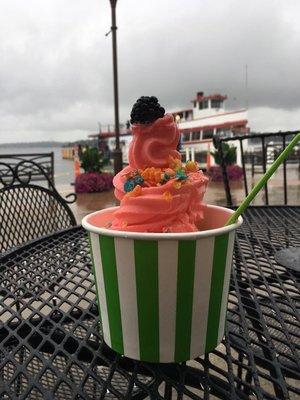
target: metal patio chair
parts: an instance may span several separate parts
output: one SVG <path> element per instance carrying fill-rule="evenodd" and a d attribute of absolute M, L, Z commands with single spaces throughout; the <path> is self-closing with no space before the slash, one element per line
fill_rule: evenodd
<path fill-rule="evenodd" d="M 43 242 L 47 237 L 42 238 L 38 247 L 36 239 L 45 235 L 76 225 L 76 220 L 68 205 L 76 200 L 76 194 L 67 195 L 67 200 L 63 199 L 57 191 L 54 186 L 44 173 L 43 168 L 34 162 L 24 160 L 14 167 L 1 162 L 0 171 L 5 170 L 2 176 L 0 172 L 0 263 L 9 255 L 9 251 L 22 244 L 28 242 L 24 248 L 30 254 L 31 246 L 35 246 L 33 251 L 41 250 L 41 258 L 35 258 L 39 264 L 27 265 L 22 273 L 26 274 L 23 279 L 18 279 L 11 294 L 11 299 L 15 298 L 15 293 L 19 293 L 19 297 L 12 307 L 17 315 L 40 291 L 44 291 L 48 287 L 51 291 L 55 287 L 59 287 L 60 282 L 64 278 L 63 269 L 67 267 L 69 262 L 63 262 L 60 275 L 54 269 L 51 281 L 44 276 L 43 283 L 30 275 L 30 268 L 42 267 L 44 258 L 47 254 L 43 252 Z M 65 334 L 60 330 L 50 330 L 54 327 L 49 319 L 41 328 L 45 335 L 51 335 L 52 340 L 61 342 L 61 335 Z M 116 389 L 124 392 L 127 388 L 128 382 L 125 376 L 115 373 L 110 381 Z M 35 176 L 37 172 L 44 176 L 50 188 L 41 187 L 31 183 L 31 177 Z M 93 398 L 99 396 L 99 389 L 91 380 L 85 384 Z M 34 373 L 36 368 L 40 367 L 41 361 L 35 356 L 25 370 Z M 47 340 L 41 349 L 49 357 L 54 354 L 54 346 Z M 137 387 L 133 387 L 131 399 L 142 399 L 148 396 Z M 79 243 L 74 236 L 74 247 L 68 250 L 75 256 L 79 253 L 83 253 Z M 110 371 L 108 367 L 100 364 L 96 366 L 98 374 L 106 377 Z M 27 347 L 22 346 L 16 355 L 18 361 L 26 358 Z M 49 375 L 45 374 L 49 387 L 55 383 L 54 374 L 49 373 L 50 369 L 46 369 Z M 41 315 L 35 314 L 30 320 L 30 329 L 38 323 Z M 17 391 L 21 392 L 24 382 L 21 377 L 16 379 Z M 74 307 L 72 316 L 77 319 L 82 313 L 78 308 Z M 27 163 L 26 170 L 31 166 L 33 172 L 24 177 L 24 163 Z M 152 378 L 142 378 L 144 386 L 152 384 Z M 55 358 L 64 366 L 65 359 L 58 353 Z M 64 324 L 67 326 L 73 323 L 70 318 L 65 318 Z M 59 321 L 60 317 L 53 312 L 51 319 Z M 9 374 L 10 370 L 3 368 L 0 374 L 1 383 L 1 374 Z M 105 398 L 111 399 L 116 397 L 108 391 Z M 91 308 L 93 314 L 97 313 L 94 304 L 87 306 Z M 8 348 L 18 346 L 13 341 L 7 344 Z M 54 297 L 50 300 L 46 298 L 55 305 L 58 300 Z M 76 371 L 74 377 L 71 370 L 70 374 L 71 378 L 76 379 Z M 106 352 L 115 358 L 110 349 Z M 37 336 L 37 342 L 32 342 L 36 347 L 39 339 Z M 70 333 L 71 327 L 65 330 Z M 57 254 L 61 258 L 63 253 Z M 98 345 L 93 338 L 94 345 Z M 13 267 L 19 268 L 20 264 Z M 82 362 L 88 362 L 85 358 Z M 52 253 L 48 256 L 53 257 Z"/>
<path fill-rule="evenodd" d="M 42 236 L 76 225 L 76 220 L 68 204 L 72 203 L 77 199 L 74 193 L 67 195 L 66 199 L 62 198 L 44 170 L 40 165 L 31 160 L 23 160 L 13 166 L 8 163 L 0 162 L 0 253 L 3 253 L 24 243 Z M 38 174 L 47 182 L 48 188 L 32 183 L 32 178 Z M 24 175 L 25 168 L 28 173 Z"/>
<path fill-rule="evenodd" d="M 300 131 L 280 132 L 274 133 L 265 133 L 223 138 L 215 135 L 213 139 L 214 145 L 220 154 L 224 187 L 226 195 L 227 206 L 231 207 L 236 205 L 233 201 L 230 184 L 228 178 L 227 169 L 225 164 L 222 144 L 228 142 L 236 142 L 240 149 L 243 174 L 243 186 L 246 197 L 251 189 L 247 175 L 246 163 L 251 163 L 251 174 L 253 178 L 255 173 L 265 173 L 267 169 L 267 164 L 273 161 L 286 145 L 287 142 Z M 254 155 L 250 156 L 245 153 L 243 143 L 247 140 L 251 140 L 253 143 L 260 144 L 261 155 Z M 282 177 L 283 187 L 283 200 L 282 204 L 287 205 L 288 201 L 287 164 L 287 160 L 285 160 L 282 167 L 283 171 Z M 298 165 L 298 172 L 300 175 L 300 150 L 296 150 L 293 158 L 289 157 L 289 162 Z M 268 183 L 264 187 L 264 201 L 265 205 L 269 205 L 269 196 Z M 255 166 L 259 168 L 259 171 L 255 170 Z"/>
<path fill-rule="evenodd" d="M 39 182 L 44 180 L 44 173 L 45 173 L 54 185 L 54 151 L 47 153 L 26 153 L 4 154 L 0 154 L 0 175 L 3 180 L 10 180 L 10 176 L 9 171 L 5 165 L 9 164 L 14 170 L 15 166 L 22 161 L 32 161 L 41 166 L 44 172 L 42 175 L 38 169 L 33 169 L 31 163 L 24 163 L 19 169 L 18 175 L 26 178 L 31 171 L 31 182 L 35 181 L 39 181 Z"/>

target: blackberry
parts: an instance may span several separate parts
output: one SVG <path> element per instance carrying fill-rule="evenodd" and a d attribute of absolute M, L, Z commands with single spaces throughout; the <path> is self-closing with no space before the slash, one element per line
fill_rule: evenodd
<path fill-rule="evenodd" d="M 165 109 L 159 105 L 157 97 L 151 96 L 142 96 L 137 100 L 132 109 L 131 114 L 131 121 L 130 119 L 131 124 L 144 124 L 151 123 L 157 119 L 163 117 L 165 113 Z"/>

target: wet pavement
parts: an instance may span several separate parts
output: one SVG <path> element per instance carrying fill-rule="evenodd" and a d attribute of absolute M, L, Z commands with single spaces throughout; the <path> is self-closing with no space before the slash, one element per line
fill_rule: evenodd
<path fill-rule="evenodd" d="M 116 206 L 118 203 L 114 196 L 113 190 L 107 192 L 86 194 L 78 194 L 76 203 L 71 206 L 79 224 L 84 216 L 92 212 L 105 208 Z M 300 173 L 297 166 L 288 166 L 287 170 L 288 184 L 288 204 L 295 205 L 300 205 Z M 268 185 L 269 199 L 269 204 L 277 205 L 284 204 L 283 177 L 282 168 L 272 177 Z M 210 182 L 204 198 L 205 203 L 226 206 L 226 197 L 223 182 Z M 240 204 L 245 196 L 243 180 L 230 183 L 232 196 L 234 204 Z M 251 189 L 257 181 L 261 178 L 262 174 L 256 174 L 252 179 L 250 171 L 247 171 L 247 178 L 249 189 Z M 58 186 L 59 192 L 64 196 L 69 193 L 74 191 L 74 186 L 68 185 Z M 265 198 L 264 191 L 261 191 L 252 204 L 260 205 L 265 203 Z"/>

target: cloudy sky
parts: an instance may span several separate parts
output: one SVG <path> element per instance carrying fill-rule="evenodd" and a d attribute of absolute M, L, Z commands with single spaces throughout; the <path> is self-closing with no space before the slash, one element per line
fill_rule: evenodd
<path fill-rule="evenodd" d="M 252 130 L 300 129 L 300 0 L 119 0 L 117 6 L 120 100 L 120 120 L 125 121 L 135 100 L 141 95 L 156 95 L 167 110 L 189 107 L 197 91 L 214 92 L 218 91 L 229 96 L 228 108 L 244 107 L 246 103 L 245 78 L 245 65 L 248 65 L 249 124 Z M 110 0 L 0 0 L 0 142 L 13 142 L 47 140 L 74 140 L 85 137 L 98 129 L 98 121 L 103 124 L 113 123 L 113 109 L 111 36 L 105 37 L 110 28 Z"/>

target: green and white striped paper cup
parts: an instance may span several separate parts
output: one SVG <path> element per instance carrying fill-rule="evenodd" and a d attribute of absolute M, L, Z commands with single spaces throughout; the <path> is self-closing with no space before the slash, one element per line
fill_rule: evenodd
<path fill-rule="evenodd" d="M 185 233 L 141 233 L 116 231 L 105 228 L 111 220 L 116 208 L 105 209 L 89 215 L 83 219 L 82 224 L 89 232 L 92 261 L 104 339 L 107 344 L 117 352 L 131 358 L 149 362 L 182 362 L 196 357 L 212 350 L 221 342 L 224 333 L 235 230 L 242 222 L 241 216 L 236 224 L 224 227 L 225 223 L 233 211 L 225 208 L 208 205 L 205 209 L 203 223 L 199 232 Z"/>

